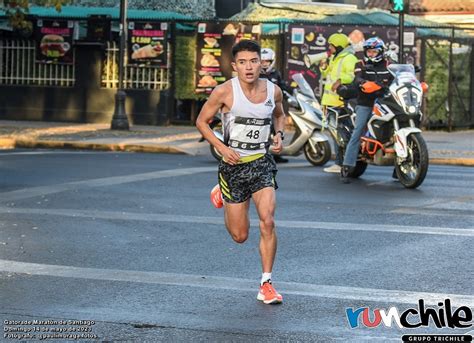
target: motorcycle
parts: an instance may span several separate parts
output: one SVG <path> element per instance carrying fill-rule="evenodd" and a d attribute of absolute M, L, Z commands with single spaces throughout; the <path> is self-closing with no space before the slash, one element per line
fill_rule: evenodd
<path fill-rule="evenodd" d="M 422 119 L 421 105 L 423 93 L 429 88 L 424 82 L 420 84 L 415 75 L 415 68 L 409 64 L 392 64 L 387 67 L 394 79 L 386 91 L 385 95 L 376 99 L 372 111 L 372 115 L 367 124 L 367 133 L 361 138 L 361 142 L 358 159 L 355 168 L 350 172 L 349 177 L 356 178 L 360 176 L 365 172 L 368 164 L 383 166 L 389 166 L 394 165 L 396 174 L 401 184 L 407 188 L 415 188 L 422 184 L 427 173 L 429 163 L 428 150 L 425 142 L 418 127 Z M 328 129 L 343 155 L 355 123 L 355 114 L 351 106 L 342 109 L 328 108 Z M 379 86 L 374 83 L 369 85 L 378 90 Z"/>
<path fill-rule="evenodd" d="M 327 137 L 319 132 L 322 127 L 322 112 L 319 104 L 310 86 L 304 78 L 302 74 L 294 74 L 292 77 L 299 87 L 294 90 L 294 94 L 292 95 L 285 91 L 282 92 L 291 108 L 288 112 L 293 121 L 295 128 L 295 132 L 289 144 L 283 146 L 282 151 L 277 155 L 284 156 L 298 156 L 303 152 L 306 158 L 312 165 L 321 166 L 325 164 L 331 157 L 331 148 Z M 213 119 L 210 124 L 215 136 L 223 142 L 222 126 Z M 211 154 L 219 161 L 222 157 L 221 155 L 214 146 L 210 145 Z M 272 153 L 272 145 L 269 152 Z"/>

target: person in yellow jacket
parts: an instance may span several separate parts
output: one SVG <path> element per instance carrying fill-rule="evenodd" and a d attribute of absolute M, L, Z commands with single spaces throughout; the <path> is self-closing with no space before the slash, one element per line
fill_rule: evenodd
<path fill-rule="evenodd" d="M 352 83 L 354 76 L 354 71 L 358 58 L 354 55 L 354 51 L 350 43 L 348 36 L 342 33 L 334 33 L 328 39 L 330 55 L 329 59 L 321 61 L 320 65 L 321 75 L 324 80 L 325 78 L 323 92 L 321 103 L 326 114 L 326 107 L 341 107 L 345 105 L 336 91 L 339 86 Z M 324 169 L 325 172 L 334 173 L 340 173 L 342 162 L 342 157 L 337 149 L 335 164 Z"/>

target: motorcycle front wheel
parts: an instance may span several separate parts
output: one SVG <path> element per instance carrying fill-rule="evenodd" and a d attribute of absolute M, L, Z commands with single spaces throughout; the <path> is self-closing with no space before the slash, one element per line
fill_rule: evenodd
<path fill-rule="evenodd" d="M 429 163 L 428 150 L 425 142 L 420 133 L 409 134 L 407 138 L 407 150 L 408 154 L 406 159 L 398 165 L 398 162 L 395 166 L 396 173 L 401 184 L 407 188 L 416 188 L 423 182 L 427 172 Z"/>
<path fill-rule="evenodd" d="M 314 152 L 309 142 L 306 143 L 303 148 L 306 159 L 314 166 L 321 166 L 327 163 L 331 156 L 331 149 L 330 145 L 328 141 L 324 141 L 316 143 L 316 152 Z"/>

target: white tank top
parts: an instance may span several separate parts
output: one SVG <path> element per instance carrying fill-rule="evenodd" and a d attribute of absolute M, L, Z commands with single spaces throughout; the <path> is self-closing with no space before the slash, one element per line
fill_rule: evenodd
<path fill-rule="evenodd" d="M 243 157 L 267 152 L 271 130 L 272 117 L 275 106 L 274 93 L 275 88 L 273 83 L 266 79 L 267 97 L 263 102 L 256 104 L 252 103 L 244 94 L 237 77 L 231 78 L 233 94 L 233 105 L 229 112 L 223 114 L 224 143 L 239 153 Z"/>

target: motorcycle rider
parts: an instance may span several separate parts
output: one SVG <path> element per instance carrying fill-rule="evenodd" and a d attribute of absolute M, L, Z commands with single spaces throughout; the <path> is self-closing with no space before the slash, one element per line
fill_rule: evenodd
<path fill-rule="evenodd" d="M 341 182 L 350 184 L 349 175 L 356 164 L 360 145 L 360 138 L 364 132 L 371 115 L 373 106 L 376 98 L 384 94 L 384 88 L 392 82 L 393 77 L 387 69 L 388 61 L 384 55 L 385 47 L 383 40 L 377 37 L 373 37 L 368 39 L 363 43 L 364 59 L 356 65 L 354 82 L 349 86 L 339 86 L 338 93 L 344 98 L 348 92 L 357 90 L 357 105 L 355 109 L 356 115 L 355 127 L 353 131 L 344 156 L 343 165 L 341 171 Z M 382 88 L 373 92 L 371 89 L 374 83 L 378 86 Z"/>
<path fill-rule="evenodd" d="M 275 68 L 276 60 L 276 56 L 274 51 L 270 48 L 263 48 L 261 51 L 261 69 L 260 78 L 265 78 L 269 80 L 273 83 L 279 86 L 283 90 L 291 92 L 291 89 L 286 83 L 283 79 L 279 71 Z"/>
<path fill-rule="evenodd" d="M 342 33 L 334 33 L 328 38 L 330 56 L 328 61 L 325 59 L 321 61 L 319 66 L 321 71 L 321 76 L 325 78 L 324 89 L 321 101 L 325 115 L 327 115 L 327 107 L 344 107 L 344 103 L 336 91 L 339 86 L 351 83 L 354 79 L 354 71 L 358 58 L 354 55 L 354 51 L 350 43 L 348 36 Z M 343 155 L 341 157 L 337 148 L 335 164 L 323 169 L 326 173 L 340 173 Z"/>
<path fill-rule="evenodd" d="M 275 53 L 271 48 L 262 48 L 261 53 L 261 69 L 260 78 L 264 78 L 279 86 L 283 90 L 290 93 L 292 92 L 291 88 L 289 87 L 283 79 L 279 71 L 275 67 L 276 62 Z M 289 160 L 277 154 L 274 154 L 273 156 L 276 163 L 287 163 Z M 275 134 L 274 129 L 272 125 L 272 133 Z"/>

